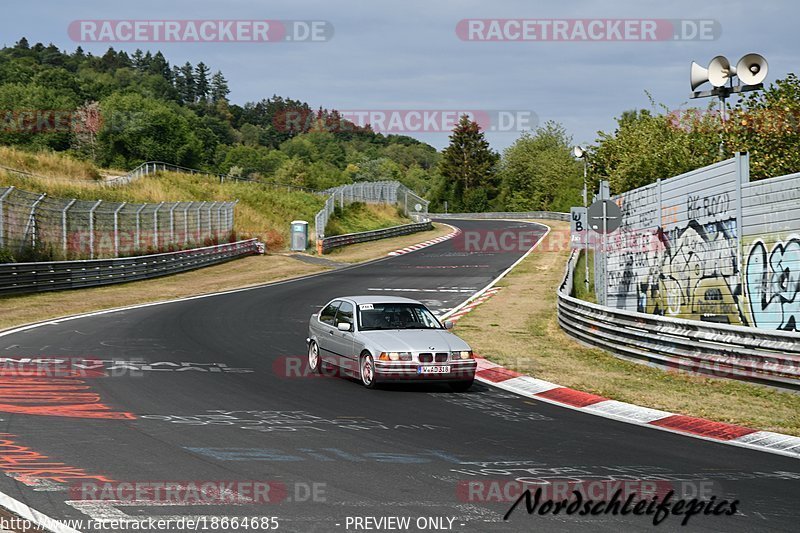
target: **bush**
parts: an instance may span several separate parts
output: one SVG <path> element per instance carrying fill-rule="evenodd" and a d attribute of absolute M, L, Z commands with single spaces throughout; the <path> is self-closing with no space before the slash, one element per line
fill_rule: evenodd
<path fill-rule="evenodd" d="M 3 263 L 11 263 L 15 262 L 15 259 L 11 252 L 5 248 L 0 248 L 0 264 Z"/>

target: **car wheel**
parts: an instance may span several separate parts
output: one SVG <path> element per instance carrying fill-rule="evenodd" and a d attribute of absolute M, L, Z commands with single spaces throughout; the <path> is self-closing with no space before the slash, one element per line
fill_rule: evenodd
<path fill-rule="evenodd" d="M 308 354 L 308 364 L 310 369 L 312 373 L 321 373 L 322 361 L 319 354 L 319 350 L 318 346 L 316 342 L 312 341 L 309 345 Z"/>
<path fill-rule="evenodd" d="M 449 385 L 452 391 L 458 393 L 465 392 L 469 390 L 473 384 L 473 380 L 465 380 L 467 381 L 462 381 L 450 383 Z"/>
<path fill-rule="evenodd" d="M 367 353 L 362 356 L 360 362 L 360 375 L 362 383 L 364 386 L 371 389 L 376 388 L 375 371 L 373 356 Z"/>

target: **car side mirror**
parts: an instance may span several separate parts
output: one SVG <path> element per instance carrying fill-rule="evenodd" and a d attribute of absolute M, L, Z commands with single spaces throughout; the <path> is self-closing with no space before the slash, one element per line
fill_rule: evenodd
<path fill-rule="evenodd" d="M 453 329 L 454 325 L 454 323 L 455 322 L 448 320 L 444 322 L 444 327 L 446 330 L 450 330 Z"/>
<path fill-rule="evenodd" d="M 338 330 L 343 332 L 346 331 L 348 332 L 352 330 L 352 325 L 348 323 L 344 322 L 339 322 L 337 326 Z"/>

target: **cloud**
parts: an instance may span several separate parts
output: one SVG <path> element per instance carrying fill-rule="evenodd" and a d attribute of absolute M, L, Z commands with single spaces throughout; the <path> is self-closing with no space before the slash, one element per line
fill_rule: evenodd
<path fill-rule="evenodd" d="M 313 106 L 347 109 L 531 109 L 541 120 L 561 121 L 580 143 L 593 141 L 597 130 L 612 130 L 615 117 L 628 109 L 650 106 L 645 90 L 650 91 L 655 100 L 672 108 L 688 104 L 688 69 L 692 59 L 704 64 L 719 53 L 734 61 L 747 52 L 760 52 L 770 60 L 770 81 L 784 76 L 799 64 L 793 18 L 797 4 L 788 0 L 761 3 L 681 0 L 659 3 L 624 0 L 556 2 L 546 4 L 521 0 L 488 2 L 445 0 L 411 0 L 390 2 L 245 0 L 222 2 L 207 0 L 169 2 L 144 0 L 136 3 L 117 4 L 96 0 L 66 3 L 41 0 L 35 3 L 7 4 L 0 27 L 5 43 L 10 45 L 24 35 L 31 41 L 51 42 L 70 51 L 77 45 L 65 33 L 69 22 L 78 19 L 310 19 L 331 21 L 336 31 L 331 42 L 271 44 L 239 43 L 190 43 L 114 44 L 115 48 L 133 51 L 137 47 L 163 50 L 171 64 L 204 61 L 214 70 L 221 69 L 230 81 L 232 101 L 242 103 L 278 94 L 308 101 Z M 627 18 L 716 19 L 722 27 L 721 37 L 716 41 L 609 42 L 464 42 L 455 33 L 456 22 L 465 18 Z M 516 134 L 489 134 L 495 149 L 501 149 L 515 140 Z M 421 136 L 439 148 L 447 144 L 447 133 Z M 106 44 L 82 44 L 84 49 L 102 54 Z M 704 107 L 708 101 L 690 103 Z"/>

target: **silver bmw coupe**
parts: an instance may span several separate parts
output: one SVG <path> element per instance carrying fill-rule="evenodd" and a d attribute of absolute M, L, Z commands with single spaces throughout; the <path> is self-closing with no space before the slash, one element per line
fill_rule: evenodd
<path fill-rule="evenodd" d="M 427 307 L 417 301 L 401 297 L 349 296 L 334 299 L 325 305 L 319 313 L 312 315 L 309 322 L 308 347 L 308 364 L 312 372 L 321 372 L 325 363 L 361 380 L 365 387 L 374 388 L 381 383 L 409 381 L 445 382 L 456 392 L 466 391 L 473 383 L 477 365 L 470 345 L 449 331 L 453 324 L 448 321 L 442 324 Z"/>

